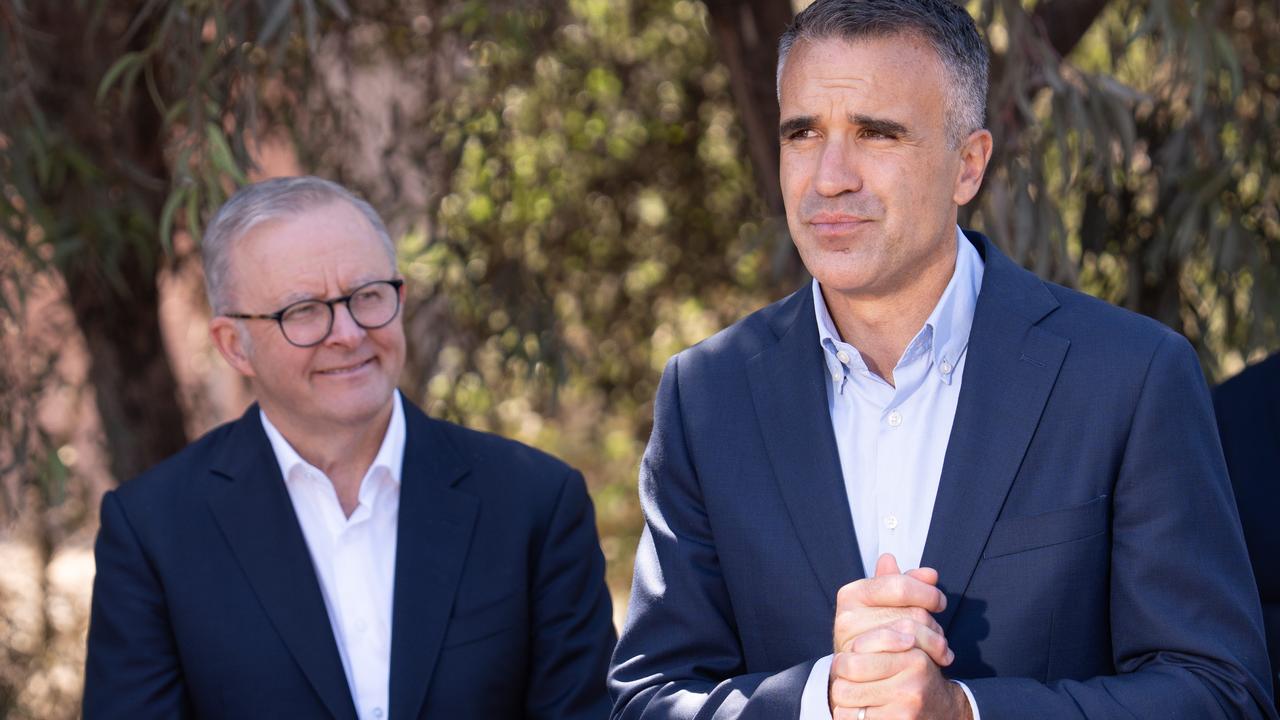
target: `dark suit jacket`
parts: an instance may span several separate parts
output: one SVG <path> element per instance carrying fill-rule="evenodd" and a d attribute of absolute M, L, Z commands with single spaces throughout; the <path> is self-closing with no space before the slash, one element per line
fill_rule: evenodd
<path fill-rule="evenodd" d="M 1280 354 L 1276 354 L 1246 370 L 1214 389 L 1213 395 L 1222 443 L 1233 487 L 1240 511 L 1244 535 L 1258 584 L 1267 632 L 1275 688 L 1280 692 Z"/>
<path fill-rule="evenodd" d="M 356 718 L 356 713 L 307 548 L 255 404 L 241 419 L 214 430 L 174 457 L 103 497 L 83 706 L 86 718 Z M 412 718 L 601 718 L 609 713 L 604 674 L 615 637 L 592 509 L 581 475 L 554 458 L 514 442 L 431 419 L 405 401 L 406 443 L 401 483 L 393 603 L 389 720 Z"/>
<path fill-rule="evenodd" d="M 948 608 L 937 617 L 957 658 L 945 674 L 967 681 L 984 720 L 1067 718 L 1274 718 L 1258 603 L 1213 422 L 1209 395 L 1195 356 L 1185 339 L 1154 322 L 1046 282 L 1017 267 L 980 234 L 968 235 L 986 261 L 962 384 L 922 564 L 938 569 Z M 816 659 L 830 653 L 835 593 L 863 575 L 828 410 L 811 292 L 807 287 L 670 360 L 657 393 L 654 429 L 639 477 L 646 524 L 638 552 L 629 617 L 610 670 L 615 718 L 796 718 L 806 677 Z"/>

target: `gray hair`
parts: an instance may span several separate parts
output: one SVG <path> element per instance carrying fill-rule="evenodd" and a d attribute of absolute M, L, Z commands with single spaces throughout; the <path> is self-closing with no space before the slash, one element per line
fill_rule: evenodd
<path fill-rule="evenodd" d="M 269 220 L 296 216 L 306 210 L 338 201 L 348 202 L 367 219 L 384 246 L 394 267 L 396 260 L 395 247 L 383 221 L 371 205 L 337 183 L 313 176 L 300 176 L 271 179 L 242 187 L 225 202 L 210 221 L 201 242 L 202 257 L 207 295 L 214 313 L 227 312 L 227 288 L 230 272 L 231 246 L 254 227 Z"/>
<path fill-rule="evenodd" d="M 986 48 L 971 17 L 962 6 L 950 0 L 817 0 L 799 13 L 780 38 L 776 81 L 779 100 L 784 66 L 791 49 L 799 40 L 841 39 L 847 41 L 903 35 L 917 36 L 929 44 L 938 55 L 951 81 L 950 100 L 945 111 L 948 137 L 953 148 L 958 147 L 968 134 L 985 126 L 989 60 Z"/>

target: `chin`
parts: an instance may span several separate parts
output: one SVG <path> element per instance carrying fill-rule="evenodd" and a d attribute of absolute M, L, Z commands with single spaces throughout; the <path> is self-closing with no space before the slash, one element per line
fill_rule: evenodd
<path fill-rule="evenodd" d="M 369 389 L 363 389 L 358 393 L 352 393 L 345 397 L 338 397 L 330 396 L 327 402 L 322 402 L 322 412 L 329 416 L 347 421 L 357 422 L 371 420 L 387 407 L 393 396 L 394 387 L 387 387 L 376 392 Z"/>

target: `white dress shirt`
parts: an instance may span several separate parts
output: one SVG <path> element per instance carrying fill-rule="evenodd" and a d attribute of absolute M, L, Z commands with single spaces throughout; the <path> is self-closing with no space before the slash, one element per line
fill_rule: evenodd
<path fill-rule="evenodd" d="M 812 290 L 822 352 L 826 363 L 828 406 L 865 577 L 873 577 L 878 556 L 892 552 L 902 572 L 919 567 L 929 529 L 944 460 L 959 397 L 968 341 L 983 273 L 983 260 L 957 227 L 957 255 L 954 273 L 927 321 L 906 348 L 893 370 L 893 385 L 869 370 L 859 351 L 841 339 L 824 300 L 819 282 L 813 281 Z M 816 662 L 803 692 L 800 720 L 829 720 L 828 683 L 832 655 Z M 961 683 L 977 720 L 981 720 L 971 692 Z"/>
<path fill-rule="evenodd" d="M 263 412 L 260 417 L 277 460 L 310 553 L 358 717 L 362 720 L 382 720 L 388 713 L 393 588 L 400 488 L 406 433 L 402 401 L 397 390 L 393 398 L 393 412 L 378 453 L 362 479 L 356 508 L 349 518 L 344 514 L 332 482 L 317 468 L 303 460 Z"/>

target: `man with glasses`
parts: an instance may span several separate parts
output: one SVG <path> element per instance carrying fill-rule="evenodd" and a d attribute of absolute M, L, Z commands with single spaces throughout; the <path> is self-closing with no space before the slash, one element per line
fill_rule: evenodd
<path fill-rule="evenodd" d="M 269 180 L 238 191 L 213 217 L 202 245 L 214 343 L 227 362 L 249 379 L 258 401 L 239 420 L 214 430 L 174 457 L 103 497 L 83 708 L 86 718 L 201 717 L 413 718 L 420 717 L 603 718 L 609 713 L 603 677 L 615 636 L 592 509 L 581 474 L 553 458 L 516 443 L 429 418 L 395 390 L 406 350 L 400 310 L 404 295 L 391 239 L 374 209 L 342 187 L 316 177 Z"/>

